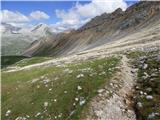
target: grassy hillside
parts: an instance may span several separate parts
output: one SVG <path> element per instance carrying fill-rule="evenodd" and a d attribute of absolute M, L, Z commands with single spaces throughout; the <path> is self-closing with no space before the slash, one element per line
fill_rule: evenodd
<path fill-rule="evenodd" d="M 18 118 L 26 118 L 32 120 L 52 120 L 56 119 L 61 120 L 68 119 L 72 120 L 76 120 L 80 119 L 81 112 L 86 106 L 90 99 L 97 94 L 97 90 L 104 86 L 105 84 L 117 70 L 115 67 L 119 64 L 120 58 L 111 58 L 107 58 L 96 60 L 91 60 L 74 64 L 52 66 L 43 68 L 34 68 L 29 70 L 25 70 L 16 72 L 6 73 L 2 73 L 2 120 L 12 120 Z"/>

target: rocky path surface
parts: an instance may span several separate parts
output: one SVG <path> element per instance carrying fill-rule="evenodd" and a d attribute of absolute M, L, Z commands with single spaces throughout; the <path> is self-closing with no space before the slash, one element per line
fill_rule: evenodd
<path fill-rule="evenodd" d="M 132 94 L 132 89 L 135 83 L 135 70 L 128 64 L 128 60 L 129 61 L 127 57 L 123 55 L 122 59 L 122 63 L 120 69 L 121 69 L 114 78 L 110 81 L 109 86 L 107 83 L 104 89 L 99 90 L 99 95 L 94 98 L 89 106 L 89 114 L 87 114 L 85 118 L 82 119 L 87 120 L 136 120 L 136 116 L 132 108 L 132 104 L 130 98 Z"/>

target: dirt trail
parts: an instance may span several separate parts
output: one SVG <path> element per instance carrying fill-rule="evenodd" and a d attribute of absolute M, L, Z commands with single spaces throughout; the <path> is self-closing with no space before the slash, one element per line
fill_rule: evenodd
<path fill-rule="evenodd" d="M 83 119 L 86 120 L 136 120 L 136 116 L 131 106 L 130 97 L 132 93 L 132 89 L 134 85 L 135 81 L 135 77 L 133 73 L 134 70 L 132 69 L 128 63 L 128 61 L 129 61 L 127 57 L 123 55 L 122 60 L 121 68 L 120 72 L 117 73 L 116 77 L 113 78 L 110 82 L 109 87 L 108 84 L 104 87 L 105 91 L 94 98 L 89 106 L 89 114 Z M 112 96 L 110 98 L 110 95 L 112 92 Z M 119 87 L 116 86 L 121 86 Z"/>

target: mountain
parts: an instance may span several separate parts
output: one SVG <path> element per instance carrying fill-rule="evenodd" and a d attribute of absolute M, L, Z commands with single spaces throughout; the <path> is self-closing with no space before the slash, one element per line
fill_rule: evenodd
<path fill-rule="evenodd" d="M 20 27 L 16 27 L 12 25 L 5 23 L 1 23 L 1 32 L 4 34 L 17 34 L 18 33 L 17 30 L 18 32 L 21 28 Z"/>
<path fill-rule="evenodd" d="M 85 120 L 160 120 L 160 2 L 140 2 L 130 7 L 125 11 L 118 9 L 112 13 L 109 14 L 105 13 L 96 17 L 77 30 L 67 30 L 62 33 L 47 35 L 38 39 L 33 41 L 23 55 L 31 56 L 29 59 L 24 56 L 2 56 L 2 103 L 2 120 Z M 39 24 L 31 28 L 22 28 L 23 33 L 30 35 L 35 34 L 46 33 L 48 30 L 48 26 Z M 55 57 L 33 57 L 38 56 L 53 56 Z M 17 36 L 22 34 L 12 34 Z"/>
<path fill-rule="evenodd" d="M 64 56 L 72 54 L 76 54 L 85 50 L 88 50 L 104 44 L 108 44 L 109 43 L 117 40 L 125 36 L 127 36 L 133 34 L 133 33 L 142 31 L 147 27 L 152 27 L 154 23 L 156 23 L 160 22 L 160 2 L 152 2 L 142 1 L 144 2 L 139 2 L 130 7 L 124 11 L 123 11 L 119 8 L 112 13 L 106 14 L 108 13 L 105 13 L 99 16 L 97 16 L 83 26 L 77 30 L 75 30 L 65 33 L 61 33 L 54 36 L 54 37 L 50 36 L 33 43 L 30 46 L 24 53 L 25 56 Z"/>
<path fill-rule="evenodd" d="M 4 23 L 1 24 L 2 41 L 1 44 L 2 42 L 1 48 L 2 46 L 2 50 L 1 54 L 5 56 L 8 55 L 21 55 L 24 51 L 33 41 L 38 40 L 43 37 L 45 37 L 52 34 L 52 32 L 50 28 L 45 24 L 41 23 L 30 28 L 21 27 L 17 27 L 10 24 Z"/>

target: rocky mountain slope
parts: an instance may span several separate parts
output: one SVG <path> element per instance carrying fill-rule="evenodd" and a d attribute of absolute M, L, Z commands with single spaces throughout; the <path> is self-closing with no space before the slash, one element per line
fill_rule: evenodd
<path fill-rule="evenodd" d="M 45 37 L 51 34 L 52 34 L 52 32 L 48 25 L 42 24 L 42 23 L 37 25 L 30 28 L 16 27 L 12 25 L 5 23 L 1 23 L 1 31 L 2 37 L 1 41 L 2 45 L 1 44 L 2 50 L 2 55 L 6 56 L 11 55 L 21 55 L 28 46 L 34 41 L 39 39 L 43 37 Z"/>
<path fill-rule="evenodd" d="M 136 11 L 133 12 L 133 8 L 137 10 L 135 6 L 141 6 L 140 8 L 142 13 L 146 10 L 148 16 L 138 24 L 133 27 L 132 24 L 124 25 L 126 29 L 119 29 L 120 32 L 113 37 L 112 34 L 110 41 L 96 47 L 70 55 L 59 57 L 51 57 L 45 61 L 37 57 L 28 58 L 5 69 L 2 69 L 2 119 L 8 120 L 12 119 L 19 120 L 38 120 L 40 119 L 45 120 L 49 119 L 54 120 L 160 120 L 160 74 L 160 29 L 159 10 L 159 2 L 142 2 L 129 8 L 128 11 L 132 11 L 132 15 L 137 15 Z M 36 54 L 33 55 L 38 55 L 40 51 L 47 54 L 45 55 L 64 55 L 64 51 L 59 54 L 49 54 L 48 47 L 58 44 L 57 46 L 66 45 L 67 39 L 61 45 L 58 40 L 65 40 L 64 38 L 68 38 L 74 33 L 79 34 L 94 28 L 85 28 L 84 26 L 78 31 L 73 31 L 70 33 L 65 33 L 54 36 L 50 36 L 45 42 L 42 38 L 40 42 L 36 41 L 31 45 L 40 49 L 34 49 Z M 89 22 L 85 26 L 89 26 L 94 23 Z M 56 47 L 55 52 L 62 50 Z M 126 16 L 129 22 L 131 17 Z M 116 25 L 112 24 L 116 29 L 117 24 Z M 77 37 L 78 42 L 81 39 Z M 148 13 L 151 9 L 152 13 Z M 107 31 L 106 35 L 110 35 Z M 51 53 L 54 52 L 51 48 Z"/>
<path fill-rule="evenodd" d="M 43 39 L 37 42 L 34 42 L 24 53 L 24 55 L 29 56 L 61 56 L 78 53 L 104 44 L 112 42 L 129 35 L 134 33 L 142 31 L 146 27 L 152 26 L 152 24 L 158 21 L 159 21 L 160 15 L 160 2 L 140 2 L 136 4 L 135 4 L 127 9 L 126 11 L 122 11 L 121 9 L 118 9 L 112 13 L 109 14 L 105 13 L 92 19 L 92 20 L 77 30 L 75 30 L 71 32 L 66 34 L 67 33 L 57 34 L 56 36 Z"/>

